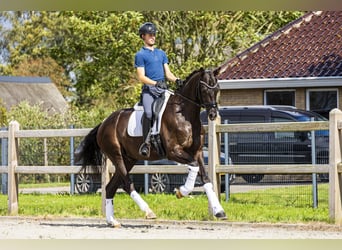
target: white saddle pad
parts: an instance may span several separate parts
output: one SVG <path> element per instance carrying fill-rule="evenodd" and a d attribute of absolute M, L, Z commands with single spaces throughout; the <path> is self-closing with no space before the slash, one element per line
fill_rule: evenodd
<path fill-rule="evenodd" d="M 128 134 L 129 136 L 136 137 L 143 136 L 142 131 L 142 126 L 141 122 L 142 116 L 144 112 L 143 107 L 136 104 L 134 107 L 134 110 L 131 115 L 129 119 L 128 126 Z M 173 94 L 172 92 L 167 90 L 165 93 L 165 99 L 159 114 L 158 120 L 154 121 L 154 123 L 152 127 L 152 131 L 151 133 L 152 135 L 159 134 L 161 126 L 161 120 L 167 104 L 169 97 Z"/>

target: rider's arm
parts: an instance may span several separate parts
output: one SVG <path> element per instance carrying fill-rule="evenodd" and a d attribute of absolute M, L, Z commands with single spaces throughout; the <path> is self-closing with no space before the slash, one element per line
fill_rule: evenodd
<path fill-rule="evenodd" d="M 157 82 L 151 79 L 146 76 L 145 75 L 145 68 L 143 67 L 137 67 L 137 72 L 138 80 L 145 84 L 153 85 L 157 84 L 155 83 Z"/>
<path fill-rule="evenodd" d="M 168 64 L 166 62 L 164 65 L 164 70 L 166 78 L 170 81 L 174 82 L 178 79 L 177 78 L 171 71 Z"/>

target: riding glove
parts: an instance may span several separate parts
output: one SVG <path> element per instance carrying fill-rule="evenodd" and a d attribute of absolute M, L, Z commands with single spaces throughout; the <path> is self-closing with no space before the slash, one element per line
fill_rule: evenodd
<path fill-rule="evenodd" d="M 178 87 L 181 87 L 183 84 L 184 83 L 182 79 L 178 78 L 177 77 L 176 81 L 175 81 Z"/>

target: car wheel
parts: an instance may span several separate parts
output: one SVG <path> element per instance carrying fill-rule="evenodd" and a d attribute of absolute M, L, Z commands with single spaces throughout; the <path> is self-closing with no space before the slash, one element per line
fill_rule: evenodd
<path fill-rule="evenodd" d="M 242 175 L 242 177 L 246 182 L 251 183 L 257 183 L 261 181 L 263 179 L 264 175 Z"/>
<path fill-rule="evenodd" d="M 92 193 L 96 192 L 94 185 L 94 181 L 92 176 L 88 174 L 77 174 L 75 179 L 75 183 L 76 189 L 78 192 L 78 193 L 83 194 Z"/>
<path fill-rule="evenodd" d="M 161 173 L 156 173 L 151 175 L 150 184 L 151 182 L 151 189 L 152 193 L 157 193 L 170 192 L 170 182 L 169 177 L 167 174 Z"/>

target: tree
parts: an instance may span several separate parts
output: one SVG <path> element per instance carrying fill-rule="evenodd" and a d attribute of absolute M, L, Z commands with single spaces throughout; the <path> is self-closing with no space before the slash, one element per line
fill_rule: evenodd
<path fill-rule="evenodd" d="M 8 125 L 6 124 L 7 118 L 7 113 L 6 108 L 4 104 L 2 99 L 0 97 L 0 128 L 6 126 L 4 125 Z"/>
<path fill-rule="evenodd" d="M 159 46 L 163 48 L 169 56 L 173 69 L 179 75 L 185 76 L 201 66 L 208 68 L 217 67 L 223 62 L 252 45 L 289 22 L 297 18 L 303 14 L 302 12 L 284 12 L 254 11 L 250 12 L 238 11 L 174 11 L 143 12 L 145 20 L 150 20 L 156 23 L 160 32 L 156 35 Z"/>
<path fill-rule="evenodd" d="M 43 77 L 45 76 L 49 76 L 52 82 L 56 84 L 57 87 L 63 96 L 67 99 L 73 99 L 72 91 L 70 93 L 71 84 L 69 80 L 65 74 L 65 70 L 61 66 L 57 64 L 55 60 L 50 57 L 45 57 L 35 58 L 29 57 L 27 58 L 23 58 L 12 70 L 11 75 L 16 76 L 39 76 Z"/>
<path fill-rule="evenodd" d="M 2 30 L 2 39 L 0 40 L 0 44 L 2 48 L 2 58 L 7 62 L 0 70 L 3 75 L 26 76 L 49 76 L 66 98 L 71 98 L 71 93 L 70 91 L 71 85 L 69 80 L 65 74 L 65 70 L 61 66 L 57 64 L 55 60 L 49 56 L 49 49 L 52 45 L 51 41 L 54 36 L 53 31 L 47 27 L 52 26 L 53 21 L 56 17 L 55 13 L 51 12 L 2 12 L 2 19 L 6 19 L 8 23 L 11 23 L 12 29 L 7 28 Z"/>
<path fill-rule="evenodd" d="M 152 11 L 142 12 L 126 11 L 122 12 L 94 11 L 66 11 L 56 12 L 19 11 L 15 12 L 2 12 L 0 18 L 8 20 L 11 24 L 11 29 L 1 29 L 0 44 L 2 56 L 6 62 L 0 69 L 3 74 L 9 74 L 15 72 L 23 74 L 23 70 L 30 70 L 27 65 L 35 62 L 37 72 L 45 63 L 45 59 L 51 62 L 44 73 L 52 77 L 54 71 L 58 72 L 61 66 L 75 93 L 74 104 L 85 109 L 96 108 L 104 117 L 113 110 L 124 107 L 130 107 L 138 100 L 141 86 L 138 82 L 133 64 L 135 54 L 143 44 L 137 33 L 139 26 L 146 21 L 155 22 L 159 30 L 157 37 L 158 46 L 166 51 L 169 58 L 172 71 L 183 78 L 199 67 L 214 68 L 279 28 L 303 14 L 302 12 L 222 11 Z M 55 79 L 57 85 L 70 87 L 62 76 Z"/>
<path fill-rule="evenodd" d="M 136 33 L 131 30 L 141 23 L 141 15 L 135 12 L 15 12 L 7 13 L 2 14 L 11 21 L 13 29 L 4 33 L 7 43 L 2 44 L 9 53 L 8 63 L 14 68 L 25 62 L 26 58 L 52 58 L 64 68 L 66 74 L 74 85 L 77 97 L 76 104 L 87 107 L 92 106 L 115 109 L 130 104 L 136 99 L 139 91 L 136 82 L 132 81 L 135 75 L 133 68 L 133 56 L 138 47 L 139 39 Z"/>
<path fill-rule="evenodd" d="M 75 77 L 75 85 L 78 97 L 77 101 L 78 105 L 94 106 L 92 105 L 107 107 L 113 109 L 126 106 L 131 106 L 133 102 L 137 100 L 137 95 L 140 88 L 136 83 L 133 62 L 134 54 L 138 49 L 140 41 L 135 30 L 137 26 L 141 23 L 141 14 L 134 12 L 60 12 L 59 17 L 65 20 L 66 29 L 62 32 L 59 40 L 51 51 L 52 56 L 62 63 L 68 72 L 72 72 Z"/>

